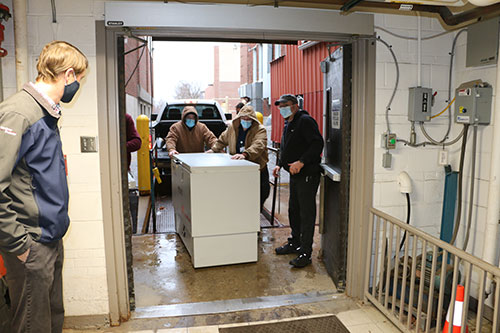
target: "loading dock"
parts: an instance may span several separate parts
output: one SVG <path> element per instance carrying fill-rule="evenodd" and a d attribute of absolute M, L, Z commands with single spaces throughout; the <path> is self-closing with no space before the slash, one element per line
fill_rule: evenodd
<path fill-rule="evenodd" d="M 134 3 L 114 3 L 106 9 L 107 29 L 104 22 L 97 22 L 96 30 L 98 45 L 98 73 L 99 109 L 109 112 L 99 112 L 101 165 L 106 169 L 102 176 L 104 206 L 112 208 L 106 214 L 105 219 L 113 222 L 105 225 L 106 253 L 108 266 L 111 313 L 111 322 L 116 323 L 129 316 L 126 274 L 124 258 L 123 225 L 122 199 L 123 193 L 120 177 L 120 154 L 119 125 L 120 113 L 119 82 L 117 62 L 119 58 L 117 44 L 118 37 L 129 32 L 143 34 L 145 26 L 149 35 L 159 39 L 216 40 L 235 41 L 293 41 L 298 39 L 334 41 L 347 40 L 353 44 L 353 104 L 358 111 L 352 117 L 353 127 L 352 142 L 353 156 L 351 161 L 354 174 L 358 175 L 359 186 L 349 194 L 356 198 L 349 210 L 354 212 L 350 228 L 362 230 L 367 212 L 362 208 L 371 205 L 371 167 L 373 161 L 369 159 L 374 148 L 364 144 L 365 141 L 370 142 L 373 129 L 374 106 L 369 100 L 374 98 L 373 88 L 365 82 L 373 82 L 374 70 L 368 65 L 374 62 L 373 44 L 366 40 L 349 40 L 352 34 L 370 35 L 373 31 L 373 17 L 369 15 L 352 15 L 347 19 L 333 12 L 280 8 L 280 14 L 277 18 L 271 8 L 243 8 L 236 6 L 223 6 L 214 12 L 211 20 L 207 22 L 203 19 L 211 9 L 195 5 L 190 7 L 193 25 L 185 20 L 179 21 L 180 16 L 175 14 L 175 10 L 186 10 L 185 5 L 144 4 L 134 10 Z M 348 295 L 359 298 L 363 296 L 362 289 L 355 286 L 363 286 L 363 268 L 358 263 L 362 262 L 365 254 L 361 245 L 367 233 L 352 233 L 348 235 L 357 241 L 347 241 L 349 248 L 346 265 L 348 274 L 346 291 Z M 137 13 L 142 10 L 155 15 L 149 15 L 146 22 L 137 21 Z M 126 31 L 122 28 L 109 27 L 120 21 L 132 30 Z M 291 26 L 285 22 L 301 17 Z M 258 28 L 254 27 L 256 20 L 262 21 Z M 238 25 L 239 29 L 229 29 Z M 221 17 L 219 21 L 212 18 Z M 171 10 L 165 12 L 165 7 Z M 164 22 L 169 22 L 166 27 Z"/>

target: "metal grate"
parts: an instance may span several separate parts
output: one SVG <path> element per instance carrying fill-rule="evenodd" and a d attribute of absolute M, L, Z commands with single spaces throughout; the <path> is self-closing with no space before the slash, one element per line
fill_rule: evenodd
<path fill-rule="evenodd" d="M 281 333 L 285 332 L 302 333 L 349 333 L 349 331 L 336 316 L 328 316 L 323 317 L 304 319 L 300 319 L 275 323 L 241 326 L 237 327 L 219 328 L 219 333 Z"/>

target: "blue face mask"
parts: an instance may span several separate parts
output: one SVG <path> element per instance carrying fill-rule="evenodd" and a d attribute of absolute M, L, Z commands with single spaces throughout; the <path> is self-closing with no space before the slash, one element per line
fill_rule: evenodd
<path fill-rule="evenodd" d="M 280 113 L 283 117 L 285 119 L 289 118 L 292 114 L 291 107 L 289 106 L 285 106 L 287 107 L 280 107 Z"/>
<path fill-rule="evenodd" d="M 241 122 L 242 127 L 246 130 L 251 127 L 252 123 L 252 121 L 250 120 L 246 120 L 242 119 Z"/>
<path fill-rule="evenodd" d="M 185 123 L 188 128 L 192 128 L 194 127 L 196 123 L 195 119 L 187 119 L 186 118 Z"/>

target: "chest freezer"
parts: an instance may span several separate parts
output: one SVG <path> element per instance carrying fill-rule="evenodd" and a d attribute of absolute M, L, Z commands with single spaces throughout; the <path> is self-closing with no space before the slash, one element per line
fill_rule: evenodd
<path fill-rule="evenodd" d="M 172 196 L 175 213 L 176 230 L 191 256 L 192 261 L 195 268 L 257 261 L 257 250 L 258 238 L 257 234 L 260 229 L 260 189 L 259 165 L 245 160 L 232 160 L 228 154 L 215 154 L 195 153 L 175 155 L 172 160 Z"/>

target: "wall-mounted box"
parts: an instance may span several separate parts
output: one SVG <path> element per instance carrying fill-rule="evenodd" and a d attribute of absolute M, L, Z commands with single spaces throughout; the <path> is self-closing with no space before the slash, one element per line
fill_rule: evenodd
<path fill-rule="evenodd" d="M 466 67 L 472 67 L 496 64 L 498 55 L 500 17 L 496 17 L 496 18 L 480 22 L 470 26 L 467 29 L 466 63 Z"/>
<path fill-rule="evenodd" d="M 432 98 L 432 88 L 415 87 L 411 87 L 409 90 L 409 97 L 408 120 L 418 122 L 426 122 L 431 120 Z"/>
<path fill-rule="evenodd" d="M 490 124 L 491 118 L 492 96 L 492 87 L 486 83 L 484 83 L 480 80 L 464 83 L 456 89 L 455 102 L 455 119 L 456 123 L 469 124 L 476 124 L 486 125 Z"/>

